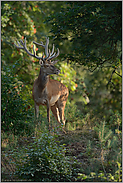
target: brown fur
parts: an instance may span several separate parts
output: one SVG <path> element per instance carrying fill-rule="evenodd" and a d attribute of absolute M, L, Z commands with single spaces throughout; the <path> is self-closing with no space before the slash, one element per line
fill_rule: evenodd
<path fill-rule="evenodd" d="M 38 117 L 39 107 L 40 105 L 44 105 L 47 106 L 47 116 L 49 123 L 49 129 L 50 127 L 50 108 L 54 116 L 59 123 L 63 122 L 64 126 L 65 124 L 65 122 L 64 111 L 66 103 L 69 93 L 68 88 L 63 84 L 56 80 L 50 79 L 49 76 L 46 76 L 44 77 L 43 69 L 40 70 L 39 76 L 35 81 L 33 87 L 33 92 L 32 90 L 33 97 L 35 104 L 35 112 L 37 117 Z M 45 81 L 43 85 L 42 83 L 42 78 L 47 81 Z"/>

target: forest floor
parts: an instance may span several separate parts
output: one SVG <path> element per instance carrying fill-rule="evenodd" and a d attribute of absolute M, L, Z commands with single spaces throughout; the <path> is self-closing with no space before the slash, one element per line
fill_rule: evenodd
<path fill-rule="evenodd" d="M 98 140 L 97 140 L 95 132 L 89 129 L 86 129 L 86 128 L 82 130 L 67 131 L 67 133 L 66 134 L 62 133 L 58 136 L 58 140 L 60 141 L 60 144 L 65 144 L 66 150 L 66 156 L 70 156 L 76 158 L 76 159 L 78 163 L 78 168 L 80 169 L 81 173 L 89 174 L 90 172 L 94 171 L 100 167 L 102 170 L 101 165 L 100 149 L 97 148 Z M 6 156 L 5 155 L 7 151 L 7 149 L 6 148 L 2 148 L 2 152 L 1 153 L 2 157 L 1 161 L 2 167 L 2 181 L 21 181 L 23 180 L 18 180 L 18 178 L 14 176 L 10 173 L 14 173 L 15 169 L 14 165 L 13 165 L 9 163 L 10 161 L 11 155 L 10 157 Z M 29 137 L 23 137 L 18 140 L 18 146 L 26 146 L 31 142 Z M 96 168 L 95 165 L 95 161 L 96 163 Z"/>

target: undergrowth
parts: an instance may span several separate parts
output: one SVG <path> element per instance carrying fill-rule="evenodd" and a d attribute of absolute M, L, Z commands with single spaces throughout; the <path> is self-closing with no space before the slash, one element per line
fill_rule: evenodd
<path fill-rule="evenodd" d="M 15 151 L 11 151 L 11 156 L 16 158 L 16 162 L 11 162 L 14 163 L 17 169 L 15 173 L 17 175 L 22 179 L 24 179 L 30 181 L 50 182 L 55 181 L 55 182 L 68 181 L 75 181 L 77 176 L 77 171 L 75 158 L 75 156 L 71 162 L 70 158 L 65 156 L 65 154 L 66 150 L 64 145 L 59 145 L 59 141 L 55 141 L 55 136 L 50 135 L 48 131 L 46 133 L 42 133 L 38 139 L 33 137 L 33 145 L 32 143 L 25 147 L 20 148 L 22 149 L 18 149 Z"/>
<path fill-rule="evenodd" d="M 65 129 L 67 133 L 63 135 L 62 128 L 62 124 L 60 128 L 51 113 L 51 123 L 52 129 L 50 134 L 48 131 L 48 125 L 46 115 L 46 110 L 43 106 L 38 120 L 34 119 L 33 111 L 18 93 L 18 91 L 13 86 L 16 82 L 13 76 L 9 75 L 3 74 L 3 83 L 4 87 L 2 87 L 2 136 L 2 153 L 3 161 L 7 162 L 8 166 L 14 165 L 15 171 L 11 173 L 11 177 L 16 177 L 16 181 L 20 178 L 27 181 L 50 181 L 90 181 L 107 181 L 122 182 L 122 149 L 121 151 L 122 133 L 121 128 L 122 124 L 121 115 L 116 111 L 109 110 L 109 117 L 100 119 L 99 116 L 96 116 L 93 110 L 88 111 L 88 106 L 82 111 L 78 107 L 74 100 L 68 99 L 65 111 L 66 124 Z M 2 170 L 2 176 L 6 171 L 5 166 Z M 2 180 L 7 180 L 3 175 Z"/>

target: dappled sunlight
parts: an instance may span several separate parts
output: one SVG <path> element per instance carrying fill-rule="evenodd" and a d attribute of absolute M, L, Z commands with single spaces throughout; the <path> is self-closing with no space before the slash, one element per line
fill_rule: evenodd
<path fill-rule="evenodd" d="M 2 1 L 1 4 L 1 177 L 3 182 L 33 181 L 46 182 L 109 182 L 122 182 L 122 25 L 122 2 L 118 1 L 24 1 Z M 35 119 L 34 98 L 37 104 L 46 104 L 39 107 L 39 116 Z M 36 84 L 34 97 L 33 89 L 34 80 Z M 46 83 L 45 93 L 42 92 Z M 45 75 L 40 75 L 42 71 Z M 47 111 L 48 102 L 49 100 L 49 106 Z M 49 132 L 49 126 L 51 127 Z"/>

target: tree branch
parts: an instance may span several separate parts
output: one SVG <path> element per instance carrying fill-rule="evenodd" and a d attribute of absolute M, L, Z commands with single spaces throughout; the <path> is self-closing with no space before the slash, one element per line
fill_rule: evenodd
<path fill-rule="evenodd" d="M 115 70 L 115 72 L 118 76 L 122 78 L 122 75 L 118 74 Z"/>
<path fill-rule="evenodd" d="M 114 83 L 111 82 L 113 74 L 115 73 L 116 68 L 115 68 L 112 73 L 108 82 L 106 86 L 108 87 L 109 83 L 112 83 L 115 88 Z"/>

